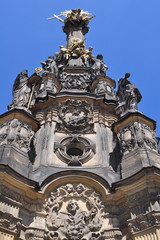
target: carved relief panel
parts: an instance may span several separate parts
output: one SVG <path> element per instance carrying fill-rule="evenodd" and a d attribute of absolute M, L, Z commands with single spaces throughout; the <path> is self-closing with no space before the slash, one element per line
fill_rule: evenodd
<path fill-rule="evenodd" d="M 106 231 L 105 218 L 107 217 L 107 213 L 105 212 L 105 208 L 100 198 L 100 195 L 93 189 L 91 189 L 84 185 L 80 183 L 76 184 L 67 183 L 66 185 L 62 185 L 52 192 L 51 192 L 49 197 L 46 201 L 44 208 L 47 214 L 46 220 L 45 237 L 46 240 L 56 239 L 63 240 L 78 240 L 85 239 L 83 240 L 104 239 L 108 239 L 106 236 Z"/>
<path fill-rule="evenodd" d="M 122 129 L 120 131 L 117 135 L 121 143 L 122 151 L 123 153 L 127 153 L 131 151 L 136 147 L 146 147 L 154 151 L 157 151 L 157 145 L 155 135 L 155 131 L 151 129 L 149 125 L 139 122 L 135 122 Z"/>
<path fill-rule="evenodd" d="M 78 100 L 70 99 L 59 104 L 59 112 L 60 128 L 62 128 L 70 132 L 76 132 L 80 131 L 85 132 L 90 129 L 92 121 L 92 115 L 93 109 L 91 105 L 87 101 L 83 100 Z"/>
<path fill-rule="evenodd" d="M 0 145 L 6 144 L 13 145 L 17 147 L 26 151 L 28 151 L 30 148 L 30 143 L 34 133 L 32 130 L 31 126 L 23 122 L 18 119 L 12 119 L 2 124 L 0 130 Z"/>
<path fill-rule="evenodd" d="M 90 75 L 89 73 L 74 74 L 63 72 L 62 73 L 60 76 L 60 80 L 62 84 L 62 89 L 75 90 L 75 89 L 81 91 L 86 91 L 87 87 L 88 87 L 90 82 L 91 82 Z"/>

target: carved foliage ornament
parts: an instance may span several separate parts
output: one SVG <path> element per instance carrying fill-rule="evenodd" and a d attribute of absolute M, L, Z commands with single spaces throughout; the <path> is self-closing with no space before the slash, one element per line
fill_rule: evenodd
<path fill-rule="evenodd" d="M 13 145 L 14 145 L 21 149 L 23 148 L 27 150 L 31 149 L 30 148 L 30 143 L 34 133 L 31 128 L 32 127 L 23 122 L 17 119 L 12 119 L 14 120 L 11 120 L 2 124 L 0 130 L 0 145 L 6 144 Z"/>
<path fill-rule="evenodd" d="M 100 199 L 100 195 L 96 193 L 93 189 L 90 189 L 82 184 L 76 184 L 74 185 L 69 183 L 64 186 L 59 187 L 56 191 L 51 192 L 49 198 L 46 202 L 45 206 L 45 210 L 47 214 L 46 221 L 45 240 L 78 240 L 83 239 L 87 240 L 96 239 L 106 239 L 101 237 L 104 235 L 104 230 L 102 231 L 103 220 L 107 214 L 104 211 L 104 207 Z"/>
<path fill-rule="evenodd" d="M 65 129 L 69 131 L 70 132 L 86 131 L 90 129 L 90 125 L 92 121 L 92 113 L 93 109 L 91 105 L 87 101 L 83 100 L 76 100 L 70 99 L 72 100 L 68 100 L 59 104 L 59 118 L 63 129 Z"/>

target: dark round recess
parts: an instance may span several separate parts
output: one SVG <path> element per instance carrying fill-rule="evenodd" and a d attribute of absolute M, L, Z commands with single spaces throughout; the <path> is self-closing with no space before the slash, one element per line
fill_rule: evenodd
<path fill-rule="evenodd" d="M 67 150 L 67 154 L 70 156 L 82 156 L 83 155 L 83 151 L 79 148 L 76 148 L 72 147 Z"/>

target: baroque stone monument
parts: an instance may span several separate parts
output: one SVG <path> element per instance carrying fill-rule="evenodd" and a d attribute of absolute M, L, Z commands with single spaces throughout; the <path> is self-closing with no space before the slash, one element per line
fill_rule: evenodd
<path fill-rule="evenodd" d="M 128 80 L 131 74 L 127 73 L 118 82 L 118 88 L 115 92 L 116 82 L 105 74 L 108 68 L 103 59 L 102 54 L 92 55 L 92 47 L 85 48 L 85 35 L 89 29 L 88 25 L 93 16 L 87 12 L 80 9 L 73 9 L 54 16 L 49 19 L 56 18 L 63 23 L 63 30 L 67 36 L 65 46 L 61 45 L 59 51 L 41 62 L 42 68 L 37 67 L 32 75 L 28 77 L 28 71 L 24 70 L 18 74 L 13 86 L 13 101 L 8 107 L 9 111 L 0 116 L 0 239 L 9 240 L 129 240 L 160 240 L 160 204 L 159 200 L 160 192 L 160 153 L 155 133 L 156 122 L 138 111 L 137 106 L 142 97 L 137 87 Z"/>

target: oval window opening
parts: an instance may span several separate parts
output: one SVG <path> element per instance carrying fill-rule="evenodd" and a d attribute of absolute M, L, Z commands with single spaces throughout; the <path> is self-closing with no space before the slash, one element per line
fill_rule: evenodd
<path fill-rule="evenodd" d="M 70 156 L 82 156 L 83 155 L 83 151 L 81 149 L 72 147 L 73 148 L 69 148 L 67 151 L 67 154 Z"/>

